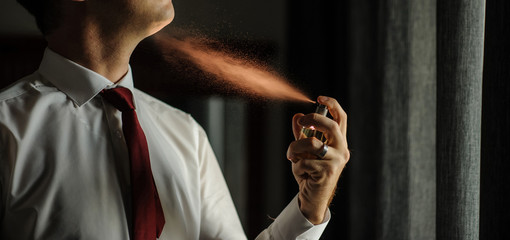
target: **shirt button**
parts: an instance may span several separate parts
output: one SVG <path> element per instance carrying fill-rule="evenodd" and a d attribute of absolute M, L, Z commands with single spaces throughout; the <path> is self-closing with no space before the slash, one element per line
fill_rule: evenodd
<path fill-rule="evenodd" d="M 117 138 L 121 139 L 122 137 L 122 132 L 120 130 L 116 130 L 115 135 L 116 133 Z"/>

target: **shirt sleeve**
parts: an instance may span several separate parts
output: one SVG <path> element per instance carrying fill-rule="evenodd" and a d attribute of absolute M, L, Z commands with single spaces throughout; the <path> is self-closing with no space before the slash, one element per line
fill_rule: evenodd
<path fill-rule="evenodd" d="M 201 208 L 200 239 L 230 239 L 241 240 L 246 238 L 229 191 L 218 163 L 204 131 L 200 127 L 199 140 L 200 176 L 201 200 Z M 298 198 L 296 196 L 279 215 L 271 225 L 257 236 L 256 240 L 288 240 L 293 239 L 300 240 L 304 239 L 311 240 L 320 238 L 330 219 L 330 213 L 329 208 L 326 212 L 324 222 L 315 226 L 305 218 L 299 209 Z"/>
<path fill-rule="evenodd" d="M 308 240 L 319 239 L 330 220 L 330 212 L 328 208 L 323 223 L 316 225 L 314 225 L 306 219 L 299 209 L 297 194 L 293 199 L 279 215 L 271 225 L 257 236 L 256 240 L 285 240 L 289 239 L 304 240 Z"/>

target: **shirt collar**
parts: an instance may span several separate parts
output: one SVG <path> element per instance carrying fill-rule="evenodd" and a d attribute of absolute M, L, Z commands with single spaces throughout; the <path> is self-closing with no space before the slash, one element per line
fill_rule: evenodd
<path fill-rule="evenodd" d="M 97 95 L 102 90 L 106 88 L 113 88 L 119 86 L 125 87 L 133 91 L 133 81 L 131 67 L 129 66 L 128 71 L 124 77 L 115 84 L 110 81 L 101 75 L 74 62 L 54 52 L 47 47 L 38 71 L 43 76 L 53 84 L 57 88 L 68 96 L 76 105 L 81 106 L 89 101 Z"/>

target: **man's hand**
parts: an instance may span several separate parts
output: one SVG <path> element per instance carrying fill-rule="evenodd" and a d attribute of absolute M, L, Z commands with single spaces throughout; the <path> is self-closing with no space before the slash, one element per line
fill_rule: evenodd
<path fill-rule="evenodd" d="M 327 209 L 333 197 L 340 174 L 348 161 L 350 156 L 346 139 L 347 121 L 347 115 L 335 99 L 321 96 L 317 99 L 319 103 L 327 106 L 333 119 L 314 113 L 305 115 L 301 113 L 294 115 L 293 120 L 293 132 L 296 140 L 290 144 L 287 153 L 287 157 L 292 163 L 292 170 L 295 178 L 299 186 L 299 194 L 300 210 L 309 221 L 314 224 L 318 224 L 322 223 Z M 301 132 L 302 128 L 312 126 L 323 133 L 327 140 L 328 149 L 326 155 L 321 159 L 317 156 L 322 152 L 324 143 L 314 137 L 308 138 Z"/>

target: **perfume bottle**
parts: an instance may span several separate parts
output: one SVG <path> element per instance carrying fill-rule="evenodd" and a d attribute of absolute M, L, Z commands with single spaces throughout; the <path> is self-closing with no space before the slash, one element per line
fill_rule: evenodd
<path fill-rule="evenodd" d="M 310 126 L 308 127 L 303 127 L 302 129 L 302 133 L 307 137 L 314 137 L 323 142 L 326 142 L 327 139 L 326 139 L 321 131 L 316 130 L 314 126 Z M 328 112 L 328 110 L 327 106 L 321 104 L 317 104 L 317 106 L 315 112 L 316 113 L 321 115 L 326 116 Z"/>

